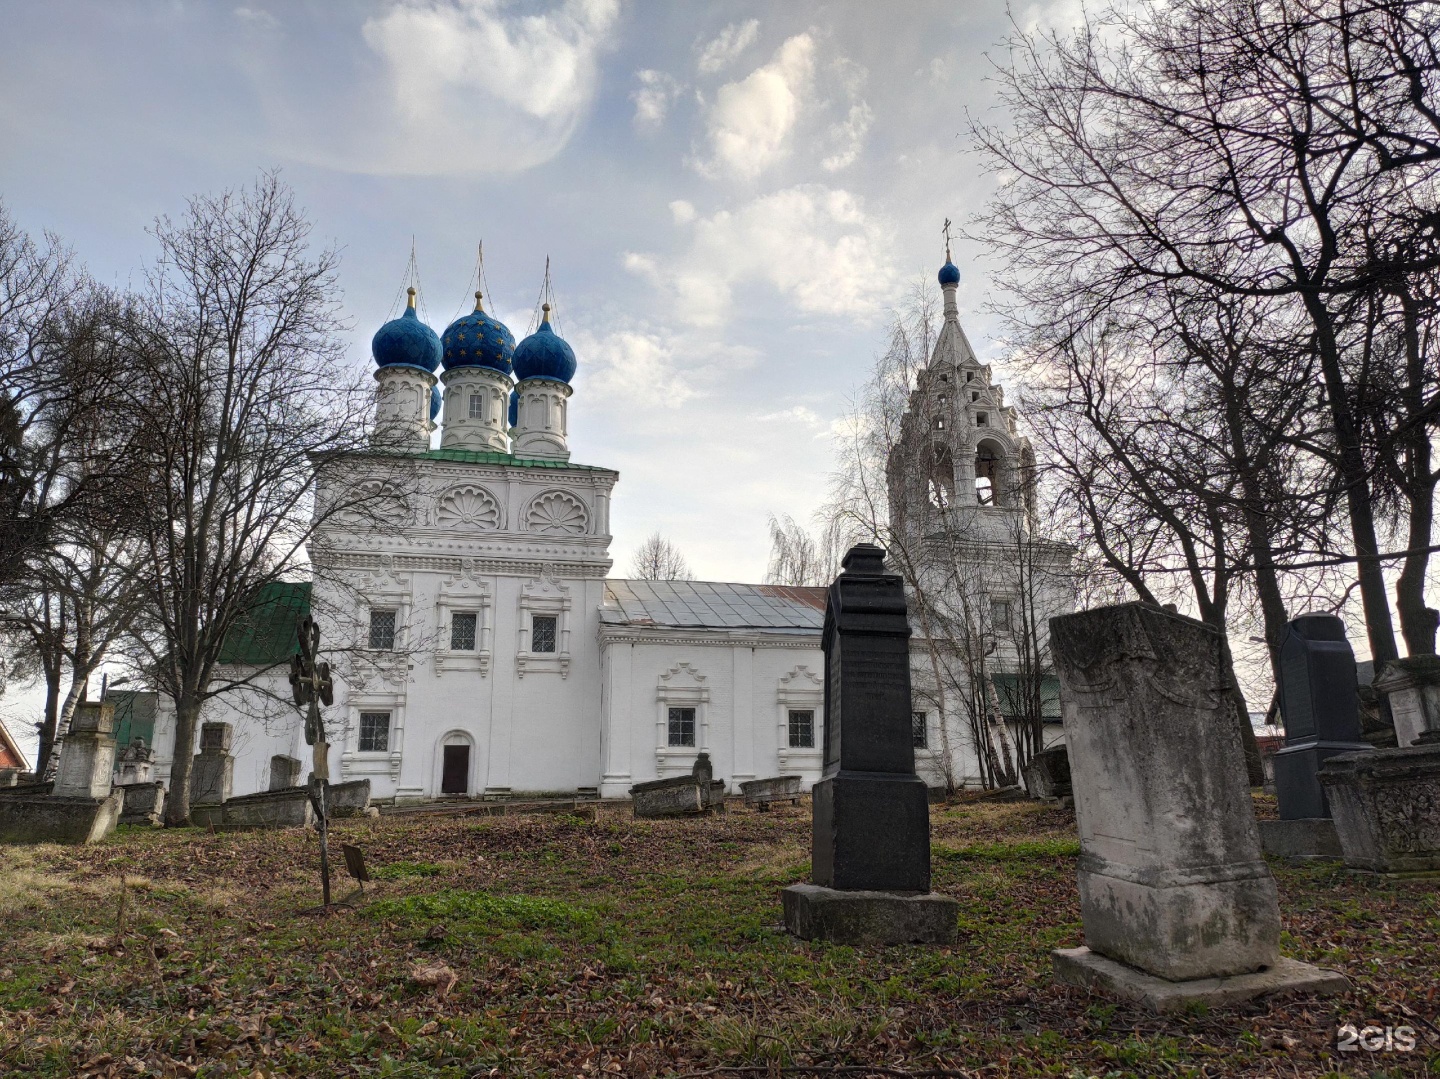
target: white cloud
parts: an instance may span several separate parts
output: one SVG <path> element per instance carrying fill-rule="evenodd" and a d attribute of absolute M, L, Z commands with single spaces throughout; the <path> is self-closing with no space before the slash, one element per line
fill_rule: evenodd
<path fill-rule="evenodd" d="M 263 9 L 240 6 L 234 9 L 233 13 L 236 18 L 249 25 L 266 30 L 272 30 L 278 28 L 280 24 L 273 14 Z"/>
<path fill-rule="evenodd" d="M 678 408 L 699 393 L 678 370 L 672 345 L 658 333 L 646 330 L 623 330 L 599 337 L 579 333 L 573 343 L 578 354 L 584 358 L 584 391 L 586 396 L 597 401 L 609 401 L 647 410 Z"/>
<path fill-rule="evenodd" d="M 712 157 L 694 164 L 704 174 L 726 173 L 744 179 L 752 179 L 788 155 L 791 135 L 801 112 L 802 98 L 813 80 L 815 44 L 809 33 L 793 36 L 779 48 L 771 61 L 741 80 L 721 86 L 707 115 L 707 136 Z"/>
<path fill-rule="evenodd" d="M 668 204 L 675 222 L 682 225 L 690 223 L 696 216 L 696 210 L 692 203 L 685 200 L 674 200 Z"/>
<path fill-rule="evenodd" d="M 636 127 L 643 131 L 657 130 L 663 123 L 670 107 L 683 89 L 682 85 L 670 75 L 660 71 L 647 69 L 635 73 L 641 86 L 630 95 L 636 106 L 633 121 Z"/>
<path fill-rule="evenodd" d="M 758 39 L 759 23 L 755 18 L 742 23 L 728 25 L 702 48 L 697 63 L 698 71 L 711 75 L 729 65 Z"/>
<path fill-rule="evenodd" d="M 861 201 L 847 191 L 805 184 L 755 199 L 734 211 L 723 211 L 692 221 L 692 244 L 684 255 L 668 262 L 646 253 L 627 253 L 622 261 L 626 269 L 672 295 L 677 317 L 695 326 L 719 326 L 730 312 L 735 287 L 756 282 L 772 286 L 802 312 L 869 319 L 879 312 L 895 278 L 889 251 L 890 233 L 885 224 L 866 214 Z"/>
<path fill-rule="evenodd" d="M 769 413 L 756 417 L 756 422 L 782 422 L 797 423 L 810 428 L 816 428 L 822 426 L 824 422 L 820 416 L 811 409 L 803 405 L 797 405 L 787 409 Z"/>
<path fill-rule="evenodd" d="M 364 21 L 360 34 L 379 65 L 358 78 L 360 89 L 325 102 L 289 100 L 280 88 L 287 80 L 283 73 L 257 59 L 250 65 L 252 76 L 285 135 L 289 151 L 304 160 L 346 170 L 390 175 L 446 175 L 521 171 L 550 159 L 564 147 L 592 101 L 597 83 L 598 54 L 609 45 L 620 0 L 564 0 L 543 13 L 522 14 L 502 0 L 391 0 L 382 12 Z M 315 119 L 326 103 L 338 111 L 321 125 Z"/>
<path fill-rule="evenodd" d="M 872 111 L 866 102 L 862 101 L 851 107 L 845 120 L 833 125 L 830 130 L 830 138 L 838 147 L 835 153 L 823 159 L 820 166 L 827 171 L 833 172 L 847 167 L 857 159 L 873 119 Z"/>

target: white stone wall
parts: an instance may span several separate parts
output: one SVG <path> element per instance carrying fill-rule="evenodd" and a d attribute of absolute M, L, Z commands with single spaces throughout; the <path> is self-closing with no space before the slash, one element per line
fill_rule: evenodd
<path fill-rule="evenodd" d="M 751 636 L 720 630 L 710 632 L 649 630 L 604 625 L 601 629 L 604 771 L 600 784 L 603 797 L 623 797 L 633 784 L 687 773 L 701 750 L 709 752 L 716 779 L 724 778 L 733 793 L 744 780 L 799 774 L 806 789 L 820 776 L 823 732 L 823 662 L 818 632 Z M 696 744 L 693 748 L 668 746 L 668 710 L 671 706 L 696 708 Z M 792 749 L 788 744 L 788 712 L 791 708 L 815 711 L 814 749 Z"/>

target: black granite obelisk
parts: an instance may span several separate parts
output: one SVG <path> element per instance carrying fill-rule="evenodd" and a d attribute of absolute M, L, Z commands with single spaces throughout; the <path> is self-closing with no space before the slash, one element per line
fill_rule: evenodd
<path fill-rule="evenodd" d="M 954 938 L 955 902 L 930 893 L 929 807 L 926 785 L 915 773 L 911 712 L 909 629 L 902 578 L 885 572 L 883 549 L 864 543 L 849 550 L 828 595 L 822 645 L 825 658 L 825 725 L 823 778 L 813 787 L 812 884 L 788 887 L 783 895 L 787 927 L 798 936 L 855 943 L 945 942 Z"/>
<path fill-rule="evenodd" d="M 1281 642 L 1279 701 L 1286 732 L 1285 745 L 1275 754 L 1274 763 L 1277 798 L 1281 820 L 1327 818 L 1331 816 L 1317 773 L 1323 760 L 1341 754 L 1373 751 L 1373 747 L 1362 741 L 1358 709 L 1356 663 L 1340 618 L 1327 614 L 1306 614 L 1289 622 Z"/>

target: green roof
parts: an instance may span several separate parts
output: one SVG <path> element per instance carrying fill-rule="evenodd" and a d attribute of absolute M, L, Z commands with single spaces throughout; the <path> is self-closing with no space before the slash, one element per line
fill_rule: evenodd
<path fill-rule="evenodd" d="M 594 466 L 574 464 L 569 462 L 523 458 L 507 453 L 492 451 L 480 451 L 451 448 L 441 448 L 418 453 L 383 453 L 387 456 L 399 456 L 421 459 L 497 465 L 524 468 L 602 472 L 614 472 L 615 470 Z"/>
<path fill-rule="evenodd" d="M 268 665 L 285 661 L 297 649 L 297 621 L 310 612 L 311 582 L 272 582 L 262 587 L 256 594 L 255 602 L 231 630 L 223 644 L 218 661 L 223 664 L 248 665 Z"/>
<path fill-rule="evenodd" d="M 107 689 L 104 700 L 114 705 L 116 723 L 114 737 L 117 745 L 122 749 L 130 745 L 137 736 L 149 747 L 152 743 L 159 695 L 153 691 Z"/>
<path fill-rule="evenodd" d="M 991 675 L 1003 713 L 1008 717 L 1019 716 L 1024 710 L 1022 698 L 1025 689 L 1018 674 L 995 673 Z M 1057 676 L 1048 673 L 1042 677 L 1039 686 L 1042 718 L 1046 721 L 1057 721 L 1061 720 L 1060 695 L 1060 684 Z"/>

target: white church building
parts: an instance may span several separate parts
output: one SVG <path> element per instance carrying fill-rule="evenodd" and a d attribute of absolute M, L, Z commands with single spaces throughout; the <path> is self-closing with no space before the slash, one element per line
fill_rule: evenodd
<path fill-rule="evenodd" d="M 824 588 L 612 578 L 610 511 L 617 471 L 571 461 L 567 421 L 577 357 L 545 317 L 521 343 L 479 303 L 439 335 L 418 319 L 412 288 L 405 313 L 381 327 L 372 340 L 376 385 L 376 448 L 348 459 L 344 471 L 322 478 L 316 505 L 334 507 L 340 491 L 365 493 L 361 504 L 326 517 L 310 546 L 315 581 L 270 586 L 248 631 L 235 635 L 223 674 L 252 678 L 252 688 L 213 699 L 201 719 L 232 723 L 235 795 L 267 789 L 272 755 L 311 759 L 285 677 L 298 614 L 313 612 L 336 677 L 335 703 L 325 710 L 333 781 L 369 779 L 374 800 L 590 793 L 624 798 L 633 784 L 688 772 L 702 751 L 732 790 L 748 779 L 797 774 L 807 787 L 820 777 L 824 719 L 820 639 L 825 599 Z M 936 757 L 945 745 L 952 775 L 975 781 L 974 749 L 962 739 L 937 739 L 931 715 L 916 697 L 917 767 L 933 784 L 943 781 Z M 958 273 L 948 261 L 941 274 L 946 322 L 933 362 L 953 371 L 960 332 L 954 299 Z M 173 710 L 161 700 L 152 738 L 159 778 L 167 778 L 173 753 Z M 989 369 L 976 363 L 967 343 L 960 365 L 989 389 Z M 1019 452 L 1011 419 L 1002 444 L 987 441 L 985 454 Z M 957 467 L 952 482 L 975 484 L 970 472 Z"/>

